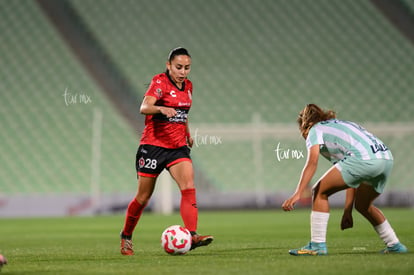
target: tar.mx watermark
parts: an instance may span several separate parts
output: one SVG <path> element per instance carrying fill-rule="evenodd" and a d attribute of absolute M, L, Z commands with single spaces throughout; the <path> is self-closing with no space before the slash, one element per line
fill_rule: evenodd
<path fill-rule="evenodd" d="M 90 96 L 86 94 L 82 93 L 76 93 L 70 92 L 68 88 L 66 86 L 66 88 L 63 95 L 66 106 L 77 104 L 88 104 L 92 103 L 92 100 Z"/>
<path fill-rule="evenodd" d="M 217 145 L 222 144 L 222 138 L 218 136 L 212 135 L 200 135 L 198 129 L 199 128 L 197 128 L 193 137 L 194 144 L 197 148 L 198 147 L 202 145 Z"/>
<path fill-rule="evenodd" d="M 280 142 L 277 144 L 277 148 L 273 151 L 275 151 L 276 157 L 279 162 L 283 160 L 292 159 L 299 159 L 304 158 L 304 154 L 302 150 L 299 150 L 287 148 L 282 148 Z"/>

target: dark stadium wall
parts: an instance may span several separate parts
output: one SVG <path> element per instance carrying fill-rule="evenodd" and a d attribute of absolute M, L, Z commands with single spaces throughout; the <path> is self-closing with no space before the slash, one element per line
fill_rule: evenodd
<path fill-rule="evenodd" d="M 410 9 L 403 1 L 397 0 L 393 1 L 383 0 L 370 0 L 392 24 L 409 40 L 414 44 L 414 12 L 410 10 Z"/>

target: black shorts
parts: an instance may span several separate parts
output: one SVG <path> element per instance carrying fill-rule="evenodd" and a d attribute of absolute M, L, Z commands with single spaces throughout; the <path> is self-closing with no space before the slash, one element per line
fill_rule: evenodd
<path fill-rule="evenodd" d="M 183 161 L 191 161 L 190 153 L 190 149 L 186 146 L 180 147 L 175 149 L 171 149 L 150 145 L 145 144 L 139 146 L 136 156 L 136 166 L 137 174 L 141 176 L 153 177 L 157 177 L 161 173 L 164 168 L 168 168 L 174 164 Z"/>

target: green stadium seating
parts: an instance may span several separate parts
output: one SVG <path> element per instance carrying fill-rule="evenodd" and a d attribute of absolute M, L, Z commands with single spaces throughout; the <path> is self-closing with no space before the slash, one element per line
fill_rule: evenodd
<path fill-rule="evenodd" d="M 137 107 L 152 76 L 163 71 L 169 50 L 177 46 L 187 47 L 194 58 L 190 78 L 194 84 L 194 104 L 190 114 L 190 125 L 194 134 L 196 128 L 208 136 L 216 135 L 205 131 L 202 125 L 234 126 L 242 128 L 251 123 L 255 113 L 259 115 L 264 127 L 292 127 L 299 111 L 305 104 L 312 102 L 337 111 L 340 118 L 356 121 L 364 125 L 383 123 L 409 125 L 411 132 L 394 133 L 381 136 L 393 150 L 396 161 L 391 187 L 396 190 L 409 190 L 413 173 L 406 155 L 407 148 L 414 148 L 412 126 L 414 94 L 411 89 L 414 85 L 414 48 L 369 1 L 322 0 L 318 1 L 230 0 L 152 0 L 134 1 L 100 0 L 72 0 L 71 3 L 91 32 L 136 89 Z M 134 152 L 140 135 L 127 125 L 86 72 L 34 1 L 1 1 L 0 6 L 0 23 L 2 27 L 0 49 L 4 66 L 0 66 L 1 84 L 1 164 L 2 193 L 88 193 L 90 186 L 92 123 L 94 108 L 102 110 L 104 116 L 101 173 L 102 193 L 135 192 Z M 222 144 L 204 144 L 193 149 L 194 162 L 206 180 L 201 182 L 200 190 L 258 192 L 280 192 L 293 190 L 305 159 L 277 161 L 275 151 L 278 142 L 287 149 L 305 151 L 303 140 L 293 132 L 292 137 L 264 136 L 259 151 L 261 167 L 256 165 L 257 149 L 251 139 L 238 137 L 222 138 Z M 66 106 L 63 95 L 66 88 L 73 94 L 87 94 L 93 101 L 89 104 L 78 103 Z M 322 163 L 321 169 L 330 166 Z M 412 7 L 412 1 L 404 1 Z"/>
<path fill-rule="evenodd" d="M 124 192 L 135 188 L 136 176 L 134 170 L 135 149 L 138 137 L 116 112 L 87 74 L 34 1 L 1 1 L 0 12 L 2 65 L 0 69 L 1 81 L 0 121 L 2 129 L 0 133 L 1 138 L 0 171 L 1 185 L 0 194 L 63 193 L 89 194 L 91 186 L 92 132 L 93 115 L 95 108 L 103 112 L 101 166 L 101 183 L 103 192 Z M 92 101 L 82 100 L 81 95 L 90 97 Z M 63 95 L 67 89 L 67 102 Z"/>

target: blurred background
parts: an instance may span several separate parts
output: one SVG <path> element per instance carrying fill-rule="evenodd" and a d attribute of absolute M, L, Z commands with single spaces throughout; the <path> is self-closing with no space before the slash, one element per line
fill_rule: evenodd
<path fill-rule="evenodd" d="M 410 207 L 414 206 L 414 151 L 414 0 L 377 1 L 304 0 L 58 0 L 2 0 L 0 7 L 0 216 L 33 216 L 84 215 L 123 212 L 136 191 L 135 155 L 143 125 L 143 116 L 139 114 L 139 106 L 152 76 L 163 71 L 169 50 L 178 46 L 186 47 L 192 56 L 193 106 L 190 113 L 190 125 L 195 144 L 192 151 L 200 209 L 257 208 L 277 208 L 294 191 L 306 158 L 306 148 L 295 123 L 299 111 L 308 103 L 315 103 L 324 108 L 335 109 L 340 119 L 355 121 L 380 137 L 392 150 L 395 160 L 393 174 L 377 204 Z M 157 210 L 157 204 L 167 204 L 166 212 L 179 206 L 179 191 L 166 175 L 162 175 L 148 209 Z M 329 162 L 321 160 L 315 182 L 330 166 Z M 332 203 L 340 208 L 343 204 L 343 193 L 332 197 Z M 300 204 L 305 207 L 309 204 L 309 195 Z"/>

